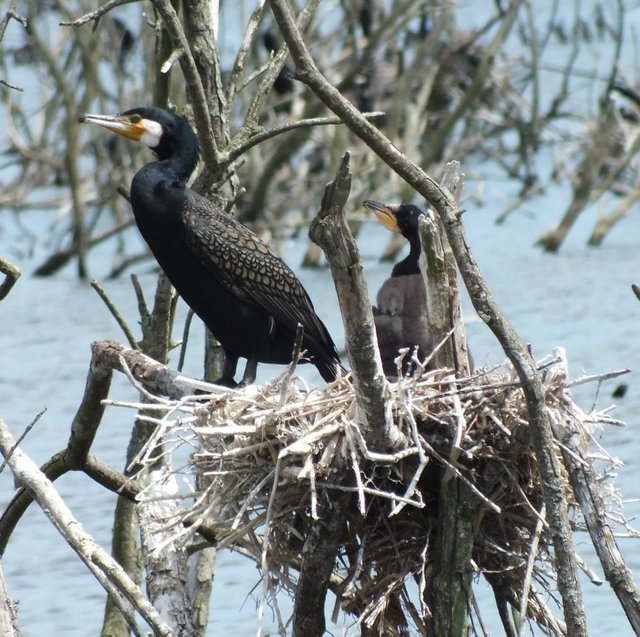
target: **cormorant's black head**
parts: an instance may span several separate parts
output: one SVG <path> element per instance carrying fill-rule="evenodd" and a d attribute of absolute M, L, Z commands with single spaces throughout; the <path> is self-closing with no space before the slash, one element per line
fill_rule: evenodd
<path fill-rule="evenodd" d="M 156 107 L 139 107 L 123 112 L 116 116 L 111 116 L 84 114 L 79 118 L 80 122 L 96 124 L 131 140 L 142 143 L 152 149 L 161 160 L 188 151 L 197 157 L 198 147 L 197 137 L 187 122 L 181 117 L 169 111 Z"/>
<path fill-rule="evenodd" d="M 424 214 L 424 211 L 412 204 L 384 204 L 376 201 L 366 200 L 363 205 L 374 212 L 377 218 L 387 229 L 397 233 L 401 233 L 406 239 L 410 240 L 412 236 L 417 236 L 419 219 L 420 215 Z"/>

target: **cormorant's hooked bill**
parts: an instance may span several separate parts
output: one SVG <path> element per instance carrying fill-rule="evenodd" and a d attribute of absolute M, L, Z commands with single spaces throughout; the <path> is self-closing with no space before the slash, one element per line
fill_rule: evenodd
<path fill-rule="evenodd" d="M 418 238 L 418 223 L 420 215 L 425 214 L 422 210 L 413 204 L 397 203 L 382 203 L 372 200 L 364 200 L 363 205 L 374 212 L 377 219 L 384 227 L 393 232 L 402 234 L 410 243 Z"/>
<path fill-rule="evenodd" d="M 197 137 L 186 120 L 171 112 L 155 107 L 139 107 L 114 116 L 84 114 L 79 121 L 98 125 L 131 140 L 144 143 L 155 152 L 159 160 L 147 164 L 136 173 L 131 184 L 131 203 L 137 226 L 159 264 L 179 294 L 209 328 L 224 349 L 225 357 L 222 375 L 216 382 L 234 387 L 238 358 L 248 359 L 242 381 L 245 385 L 254 382 L 258 362 L 285 364 L 291 363 L 297 325 L 303 327 L 303 362 L 313 362 L 326 382 L 334 380 L 343 370 L 334 344 L 324 324 L 317 315 L 306 291 L 294 273 L 268 246 L 262 239 L 202 196 L 186 187 L 186 182 L 195 169 L 198 157 Z"/>
<path fill-rule="evenodd" d="M 144 132 L 144 128 L 140 119 L 120 116 L 96 115 L 92 114 L 83 114 L 79 119 L 79 123 L 87 123 L 99 125 L 134 141 L 140 141 Z"/>

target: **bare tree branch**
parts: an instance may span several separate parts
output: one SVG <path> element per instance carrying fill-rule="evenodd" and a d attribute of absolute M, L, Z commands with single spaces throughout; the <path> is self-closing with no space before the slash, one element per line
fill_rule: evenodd
<path fill-rule="evenodd" d="M 59 24 L 62 26 L 72 26 L 78 28 L 91 21 L 95 21 L 94 30 L 97 26 L 99 19 L 115 8 L 121 6 L 140 1 L 138 0 L 108 0 L 108 1 L 95 10 L 84 15 L 72 21 L 63 21 Z"/>
<path fill-rule="evenodd" d="M 18 621 L 18 604 L 10 598 L 6 585 L 2 567 L 0 564 L 0 633 L 5 637 L 21 637 L 22 634 L 19 628 Z"/>
<path fill-rule="evenodd" d="M 202 150 L 205 162 L 212 172 L 221 162 L 218 145 L 215 139 L 208 107 L 208 99 L 200 76 L 181 23 L 175 10 L 168 0 L 154 0 L 154 4 L 161 15 L 174 47 L 180 54 L 180 62 L 187 86 L 191 95 L 197 129 L 202 143 Z"/>
<path fill-rule="evenodd" d="M 376 341 L 373 315 L 357 247 L 345 218 L 344 209 L 351 188 L 351 174 L 349 168 L 349 156 L 347 152 L 343 157 L 334 180 L 326 186 L 320 210 L 310 227 L 310 238 L 324 249 L 331 268 L 336 287 L 346 334 L 346 348 L 351 365 L 358 404 L 367 440 L 373 447 L 384 446 L 398 446 L 404 442 L 404 436 L 399 434 L 386 408 L 386 399 L 388 395 L 388 384 L 382 370 L 382 365 Z"/>
<path fill-rule="evenodd" d="M 384 135 L 363 118 L 360 114 L 319 72 L 296 26 L 287 0 L 270 0 L 272 10 L 297 66 L 299 75 L 324 103 L 340 117 L 384 161 L 430 203 L 434 206 L 440 215 L 461 274 L 477 313 L 494 333 L 514 366 L 523 384 L 543 487 L 556 554 L 560 591 L 569 634 L 579 637 L 587 635 L 581 589 L 577 577 L 571 530 L 567 513 L 567 500 L 555 451 L 548 413 L 545 406 L 542 382 L 526 345 L 500 311 L 485 283 L 467 245 L 457 205 L 451 194 L 440 188 L 436 182 L 395 148 Z"/>
<path fill-rule="evenodd" d="M 136 350 L 128 349 L 113 341 L 94 342 L 85 390 L 81 403 L 71 425 L 71 433 L 66 450 L 57 453 L 42 466 L 41 471 L 49 481 L 54 481 L 71 470 L 81 470 L 105 487 L 133 501 L 140 492 L 141 486 L 102 462 L 90 453 L 91 448 L 105 409 L 104 401 L 108 396 L 113 369 L 127 374 L 136 385 L 146 387 L 157 395 L 178 398 L 199 388 L 209 391 L 220 391 L 219 387 L 185 377 Z M 0 518 L 0 556 L 4 553 L 8 542 L 15 527 L 33 499 L 31 491 L 20 488 Z M 209 530 L 205 523 L 200 533 L 211 542 L 215 544 L 215 532 Z"/>
<path fill-rule="evenodd" d="M 5 278 L 0 285 L 0 300 L 4 299 L 9 293 L 21 275 L 21 272 L 19 268 L 7 260 L 0 257 L 0 273 L 4 274 Z"/>
<path fill-rule="evenodd" d="M 320 126 L 338 125 L 342 125 L 343 121 L 337 117 L 319 117 L 315 118 L 309 118 L 285 123 L 275 128 L 257 133 L 240 144 L 232 148 L 225 156 L 225 161 L 231 162 L 234 161 L 253 147 L 267 140 L 282 134 L 301 128 Z M 363 113 L 364 117 L 373 120 L 383 117 L 385 113 L 379 112 L 372 113 Z"/>
<path fill-rule="evenodd" d="M 121 314 L 115 305 L 111 300 L 102 286 L 95 280 L 91 280 L 91 286 L 97 293 L 105 304 L 107 308 L 114 318 L 124 333 L 130 345 L 133 349 L 141 349 L 135 337 Z"/>
<path fill-rule="evenodd" d="M 345 516 L 353 494 L 347 492 L 337 493 L 323 488 L 320 494 L 318 505 L 318 516 L 305 540 L 302 550 L 300 571 L 294 605 L 293 637 L 320 637 L 325 634 L 325 612 L 326 596 L 335 563 L 338 550 L 342 542 L 345 528 Z"/>
<path fill-rule="evenodd" d="M 46 515 L 106 590 L 120 602 L 125 599 L 132 603 L 155 633 L 167 637 L 171 637 L 173 633 L 139 589 L 129 578 L 117 562 L 102 549 L 82 528 L 51 483 L 30 459 L 18 448 L 14 448 L 15 440 L 4 423 L 0 419 L 0 451 L 7 459 L 18 481 L 33 494 Z M 125 604 L 121 604 L 121 611 L 126 614 L 129 607 Z M 135 627 L 134 617 L 128 616 L 131 627 Z M 136 634 L 143 634 L 136 626 Z M 10 457 L 8 453 L 13 449 Z"/>
<path fill-rule="evenodd" d="M 603 568 L 605 576 L 619 600 L 636 635 L 640 635 L 640 593 L 630 570 L 626 565 L 607 517 L 606 507 L 599 487 L 599 480 L 587 450 L 587 439 L 571 420 L 562 417 L 556 409 L 550 412 L 551 423 L 555 436 L 562 444 L 562 451 L 565 464 L 568 470 L 573 490 L 580 505 L 588 531 Z M 566 378 L 568 374 L 566 355 L 563 350 L 558 362 L 549 372 Z M 566 391 L 562 399 L 568 404 L 570 397 Z"/>

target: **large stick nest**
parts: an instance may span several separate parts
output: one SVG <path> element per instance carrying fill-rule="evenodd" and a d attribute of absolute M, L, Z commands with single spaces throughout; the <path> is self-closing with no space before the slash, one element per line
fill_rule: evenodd
<path fill-rule="evenodd" d="M 368 449 L 357 421 L 356 396 L 348 377 L 319 389 L 308 389 L 288 372 L 253 392 L 221 391 L 206 401 L 195 395 L 176 402 L 163 401 L 154 408 L 163 412 L 163 418 L 147 418 L 161 425 L 137 462 L 148 466 L 162 453 L 186 446 L 192 450 L 185 472 L 190 476 L 188 491 L 180 497 L 191 504 L 173 519 L 175 538 L 186 543 L 203 523 L 214 532 L 219 544 L 250 554 L 262 567 L 266 588 L 278 584 L 293 591 L 303 543 L 321 510 L 320 493 L 350 491 L 352 499 L 331 584 L 345 609 L 362 622 L 386 635 L 407 634 L 406 617 L 422 632 L 428 606 L 443 482 L 457 480 L 473 493 L 473 544 L 469 568 L 485 577 L 493 589 L 500 614 L 511 604 L 549 634 L 564 634 L 564 628 L 544 602 L 555 594 L 551 541 L 544 518 L 542 491 L 528 424 L 525 399 L 516 376 L 509 367 L 479 371 L 468 378 L 456 378 L 447 370 L 430 371 L 390 385 L 389 417 L 407 437 L 407 448 L 382 452 Z M 573 424 L 588 441 L 596 423 L 612 420 L 603 415 L 585 413 L 571 401 L 566 382 L 566 371 L 557 358 L 547 362 L 544 383 L 547 405 L 555 422 Z"/>

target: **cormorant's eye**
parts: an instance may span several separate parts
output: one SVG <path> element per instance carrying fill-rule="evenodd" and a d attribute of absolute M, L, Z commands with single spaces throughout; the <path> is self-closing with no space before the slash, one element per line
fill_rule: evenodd
<path fill-rule="evenodd" d="M 141 117 L 139 114 L 134 114 L 130 116 L 129 119 L 131 123 L 136 124 L 140 122 L 142 118 Z"/>

